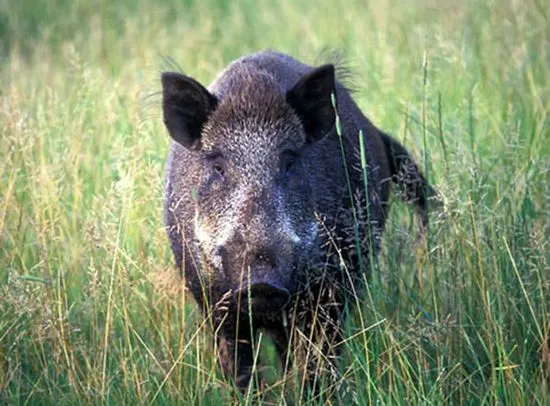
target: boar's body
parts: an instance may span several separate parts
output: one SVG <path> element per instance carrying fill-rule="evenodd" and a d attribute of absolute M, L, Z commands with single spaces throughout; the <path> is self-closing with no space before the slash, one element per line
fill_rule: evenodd
<path fill-rule="evenodd" d="M 374 127 L 359 109 L 344 86 L 335 80 L 332 65 L 313 68 L 283 54 L 266 51 L 237 59 L 206 89 L 189 77 L 172 73 L 163 74 L 164 118 L 168 131 L 174 139 L 168 156 L 165 195 L 165 221 L 177 265 L 200 306 L 212 317 L 217 330 L 223 371 L 236 379 L 239 386 L 247 386 L 252 362 L 251 340 L 256 329 L 261 328 L 271 333 L 282 357 L 286 354 L 291 333 L 282 316 L 290 313 L 297 325 L 312 328 L 315 323 L 323 330 L 321 335 L 337 339 L 345 301 L 376 255 L 387 212 L 387 203 L 391 178 L 404 190 L 405 198 L 416 202 L 423 210 L 427 187 L 418 169 L 403 147 Z M 343 137 L 338 137 L 334 124 L 334 111 L 330 96 L 334 91 Z M 364 134 L 367 176 L 364 180 L 359 143 L 359 130 Z M 325 306 L 325 311 L 316 311 L 316 306 Z"/>

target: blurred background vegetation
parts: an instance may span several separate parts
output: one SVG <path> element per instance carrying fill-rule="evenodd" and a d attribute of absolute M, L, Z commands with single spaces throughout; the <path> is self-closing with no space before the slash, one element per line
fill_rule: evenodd
<path fill-rule="evenodd" d="M 169 141 L 161 122 L 157 80 L 162 69 L 181 69 L 206 84 L 230 61 L 249 52 L 271 47 L 309 63 L 320 62 L 331 49 L 343 52 L 353 73 L 357 102 L 376 125 L 393 134 L 414 152 L 445 199 L 445 209 L 433 215 L 428 253 L 418 245 L 411 211 L 396 202 L 384 241 L 380 270 L 347 327 L 346 358 L 339 371 L 345 390 L 329 402 L 420 404 L 549 404 L 550 367 L 550 269 L 549 265 L 550 153 L 550 8 L 544 0 L 383 1 L 154 0 L 120 1 L 0 0 L 0 404 L 150 403 L 213 404 L 232 402 L 291 403 L 303 397 L 299 376 L 285 380 L 277 373 L 271 346 L 262 349 L 267 387 L 241 396 L 217 372 L 208 333 L 191 300 L 179 288 L 162 223 L 162 196 L 164 161 Z M 309 401 L 314 404 L 326 402 L 323 396 Z"/>

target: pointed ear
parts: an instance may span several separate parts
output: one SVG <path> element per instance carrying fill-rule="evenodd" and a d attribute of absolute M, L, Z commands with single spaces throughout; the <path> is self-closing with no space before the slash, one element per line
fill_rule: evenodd
<path fill-rule="evenodd" d="M 165 125 L 171 137 L 183 146 L 192 150 L 198 150 L 201 146 L 201 131 L 208 117 L 216 107 L 217 103 L 217 99 L 205 88 L 198 82 L 191 78 L 181 74 L 172 72 L 163 72 L 161 78 L 163 93 L 163 116 Z"/>
<path fill-rule="evenodd" d="M 287 92 L 286 99 L 298 114 L 302 121 L 307 135 L 307 141 L 311 143 L 321 138 L 331 131 L 334 125 L 335 119 L 335 114 L 331 99 L 331 94 L 336 94 L 335 88 L 334 65 L 328 64 L 315 69 L 302 77 L 292 89 Z"/>

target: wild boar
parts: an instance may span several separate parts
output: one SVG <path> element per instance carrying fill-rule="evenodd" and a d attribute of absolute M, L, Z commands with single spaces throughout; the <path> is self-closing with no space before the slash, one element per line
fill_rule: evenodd
<path fill-rule="evenodd" d="M 341 327 L 345 312 L 376 258 L 387 214 L 391 180 L 401 190 L 403 199 L 415 203 L 425 223 L 427 199 L 432 192 L 414 161 L 402 145 L 378 129 L 365 117 L 352 99 L 350 92 L 335 78 L 335 67 L 329 64 L 314 68 L 281 53 L 265 51 L 243 57 L 231 63 L 208 88 L 182 73 L 166 72 L 161 75 L 163 119 L 169 135 L 173 138 L 167 162 L 165 194 L 165 222 L 177 266 L 199 305 L 212 320 L 223 373 L 234 379 L 239 387 L 245 388 L 249 383 L 253 361 L 252 341 L 260 328 L 270 334 L 284 362 L 291 347 L 291 328 L 301 328 L 305 335 L 322 339 L 324 353 L 335 355 L 330 349 L 341 339 Z"/>

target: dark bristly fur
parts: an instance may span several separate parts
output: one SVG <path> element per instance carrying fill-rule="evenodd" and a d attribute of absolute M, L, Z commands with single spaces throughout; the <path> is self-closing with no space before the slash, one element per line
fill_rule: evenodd
<path fill-rule="evenodd" d="M 162 74 L 164 122 L 174 141 L 168 156 L 165 201 L 165 221 L 177 265 L 200 306 L 213 319 L 222 370 L 243 389 L 249 384 L 253 359 L 252 344 L 256 330 L 263 329 L 272 335 L 284 363 L 289 348 L 297 355 L 301 347 L 293 330 L 301 329 L 304 337 L 312 337 L 326 358 L 334 360 L 338 354 L 333 350 L 341 339 L 341 325 L 347 303 L 352 303 L 363 272 L 369 273 L 370 259 L 377 255 L 387 213 L 390 179 L 399 187 L 405 200 L 416 204 L 425 220 L 426 199 L 431 190 L 407 150 L 393 139 L 380 131 L 361 113 L 347 89 L 334 79 L 334 67 L 329 65 L 313 68 L 283 54 L 266 51 L 239 58 L 223 71 L 208 89 L 187 76 L 171 72 Z M 361 129 L 364 134 L 368 182 L 364 183 L 358 134 Z M 335 130 L 335 111 L 330 97 L 335 93 L 342 132 L 341 140 Z M 310 382 L 315 382 L 317 368 L 309 356 Z"/>

